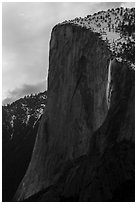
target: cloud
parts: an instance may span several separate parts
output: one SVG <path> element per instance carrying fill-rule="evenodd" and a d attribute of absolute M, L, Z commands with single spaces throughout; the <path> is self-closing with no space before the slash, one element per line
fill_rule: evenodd
<path fill-rule="evenodd" d="M 52 28 L 58 23 L 67 20 L 72 19 L 76 17 L 83 17 L 89 14 L 110 8 L 120 7 L 122 5 L 131 5 L 128 1 L 127 3 L 115 2 L 40 2 L 3 2 L 2 5 L 2 65 L 2 74 L 3 98 L 8 97 L 9 89 L 14 90 L 18 87 L 22 87 L 26 84 L 35 84 L 46 79 L 48 73 L 49 47 L 49 42 Z"/>
<path fill-rule="evenodd" d="M 120 5 L 125 8 L 127 8 L 125 7 L 130 8 L 135 7 L 135 2 L 124 2 Z"/>
<path fill-rule="evenodd" d="M 8 92 L 8 97 L 5 98 L 2 102 L 3 106 L 5 104 L 11 103 L 16 100 L 20 98 L 26 96 L 24 95 L 28 95 L 32 93 L 38 93 L 46 90 L 46 80 L 41 82 L 40 82 L 34 85 L 30 84 L 25 84 L 21 87 L 19 88 L 15 88 L 15 89 Z"/>
<path fill-rule="evenodd" d="M 6 98 L 2 101 L 2 105 L 4 105 L 12 103 L 14 100 L 12 98 L 8 97 Z"/>

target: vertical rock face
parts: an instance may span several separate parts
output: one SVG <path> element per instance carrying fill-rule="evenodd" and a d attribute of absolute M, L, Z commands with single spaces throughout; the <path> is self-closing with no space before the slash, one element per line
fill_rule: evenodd
<path fill-rule="evenodd" d="M 66 26 L 55 27 L 51 39 L 50 61 L 48 86 L 49 88 L 48 110 L 49 122 L 49 132 L 51 136 L 49 139 L 49 143 L 54 143 L 55 147 L 61 145 L 60 157 L 66 151 L 65 157 L 68 159 L 73 159 L 87 152 L 87 149 L 90 135 L 101 125 L 107 113 L 106 98 L 105 92 L 107 81 L 107 69 L 109 53 L 105 45 L 95 34 L 74 26 L 64 25 Z M 50 138 L 54 138 L 52 142 Z"/>
<path fill-rule="evenodd" d="M 49 74 L 48 79 L 48 98 L 47 111 L 43 116 L 39 129 L 31 161 L 25 176 L 16 193 L 16 199 L 21 200 L 26 198 L 41 190 L 42 189 L 52 185 L 58 180 L 65 161 L 69 161 L 77 158 L 87 153 L 89 145 L 89 141 L 94 131 L 98 129 L 102 124 L 108 112 L 106 96 L 107 76 L 110 53 L 105 43 L 100 39 L 98 34 L 93 33 L 88 30 L 71 25 L 60 25 L 55 27 L 52 32 L 50 44 Z"/>
<path fill-rule="evenodd" d="M 117 201 L 117 199 L 124 199 L 118 197 L 120 190 L 120 195 L 128 194 L 129 185 L 134 189 L 134 93 L 134 70 L 130 69 L 126 64 L 117 62 L 115 59 L 110 60 L 110 53 L 105 43 L 100 39 L 99 35 L 83 28 L 67 24 L 54 27 L 51 37 L 50 46 L 50 62 L 48 84 L 48 98 L 47 111 L 43 116 L 39 129 L 31 161 L 25 176 L 18 189 L 16 196 L 16 200 L 22 200 L 31 196 L 44 189 L 47 189 L 43 193 L 37 196 L 33 201 Z M 129 194 L 132 198 L 126 199 L 129 201 L 134 200 L 134 195 Z"/>
<path fill-rule="evenodd" d="M 134 96 L 134 70 L 130 69 L 125 63 L 118 63 L 115 59 L 110 62 L 110 78 L 108 87 L 109 95 L 109 109 L 106 117 L 103 123 L 93 134 L 90 139 L 90 145 L 88 149 L 88 153 L 82 157 L 82 156 L 67 163 L 62 172 L 62 173 L 54 186 L 48 189 L 44 193 L 38 194 L 36 198 L 32 197 L 29 201 L 85 201 L 96 202 L 119 201 L 128 201 L 130 202 L 135 200 L 135 164 L 134 127 Z"/>

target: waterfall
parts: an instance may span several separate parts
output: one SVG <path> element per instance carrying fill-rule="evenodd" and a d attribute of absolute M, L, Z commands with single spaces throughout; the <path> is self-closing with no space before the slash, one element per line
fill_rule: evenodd
<path fill-rule="evenodd" d="M 112 88 L 111 90 L 111 70 L 112 60 L 110 59 L 108 70 L 108 79 L 106 91 L 106 96 L 108 108 L 109 110 L 110 101 Z"/>

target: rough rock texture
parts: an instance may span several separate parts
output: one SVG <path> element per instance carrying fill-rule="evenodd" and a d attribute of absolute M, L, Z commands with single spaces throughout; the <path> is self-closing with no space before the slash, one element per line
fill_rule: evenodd
<path fill-rule="evenodd" d="M 16 192 L 19 185 L 25 174 L 29 164 L 34 146 L 37 133 L 42 113 L 43 113 L 46 102 L 47 95 L 45 90 L 45 92 L 33 95 L 27 96 L 18 100 L 14 102 L 9 105 L 2 106 L 2 201 L 7 202 L 11 201 Z"/>
<path fill-rule="evenodd" d="M 22 200 L 31 197 L 27 200 L 34 201 L 105 201 L 122 199 L 117 196 L 118 188 L 121 188 L 121 196 L 123 191 L 122 185 L 127 186 L 131 185 L 133 189 L 134 183 L 134 71 L 128 68 L 125 64 L 119 63 L 115 60 L 110 61 L 109 66 L 110 53 L 105 43 L 100 39 L 98 34 L 89 31 L 72 25 L 61 25 L 55 27 L 52 33 L 50 45 L 50 62 L 48 84 L 48 98 L 47 113 L 48 117 L 43 116 L 39 129 L 35 146 L 30 164 L 25 176 L 17 191 L 15 198 L 17 200 Z M 131 199 L 135 200 L 133 194 Z M 108 72 L 110 73 L 108 81 Z"/>

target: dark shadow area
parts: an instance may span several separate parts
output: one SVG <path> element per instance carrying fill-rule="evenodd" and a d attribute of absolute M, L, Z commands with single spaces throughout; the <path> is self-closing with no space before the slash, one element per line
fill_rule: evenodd
<path fill-rule="evenodd" d="M 114 192 L 113 199 L 109 202 L 135 202 L 135 180 L 131 180 L 127 181 L 123 183 L 117 188 L 116 189 Z"/>

